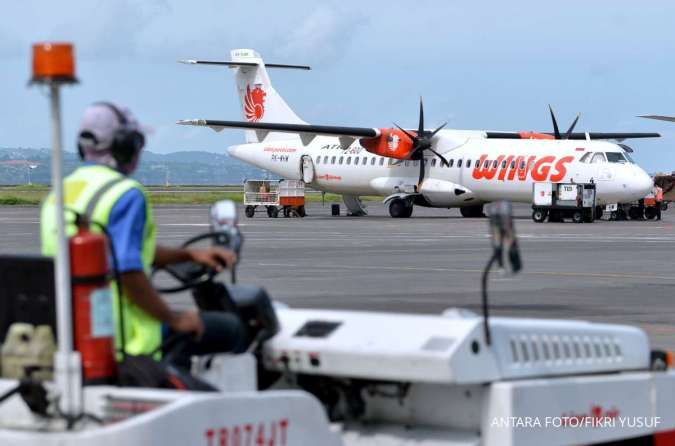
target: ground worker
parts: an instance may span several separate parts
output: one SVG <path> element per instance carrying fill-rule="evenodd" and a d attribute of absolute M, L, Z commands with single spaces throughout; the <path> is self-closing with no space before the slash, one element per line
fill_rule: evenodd
<path fill-rule="evenodd" d="M 150 205 L 142 185 L 129 177 L 136 169 L 145 140 L 144 131 L 129 110 L 107 102 L 99 102 L 91 105 L 84 112 L 77 142 L 80 159 L 85 163 L 64 179 L 64 198 L 68 235 L 75 234 L 73 211 L 88 216 L 91 220 L 107 227 L 118 265 L 121 280 L 124 317 L 125 351 L 131 355 L 148 355 L 154 353 L 157 360 L 162 353 L 157 350 L 169 333 L 190 333 L 194 336 L 184 351 L 186 355 L 231 351 L 238 352 L 245 348 L 245 329 L 239 319 L 232 314 L 192 311 L 173 311 L 154 289 L 148 275 L 153 266 L 160 267 L 179 262 L 192 261 L 216 270 L 232 267 L 237 256 L 231 251 L 218 247 L 202 249 L 184 249 L 155 245 L 155 227 Z M 43 255 L 55 256 L 57 247 L 54 196 L 50 194 L 43 204 L 41 216 L 41 234 Z M 118 299 L 114 298 L 117 328 L 119 319 Z M 121 336 L 117 329 L 116 340 L 119 349 Z"/>
<path fill-rule="evenodd" d="M 656 218 L 657 220 L 661 220 L 661 215 L 663 200 L 663 190 L 660 186 L 656 185 L 655 184 L 654 192 L 656 203 Z"/>

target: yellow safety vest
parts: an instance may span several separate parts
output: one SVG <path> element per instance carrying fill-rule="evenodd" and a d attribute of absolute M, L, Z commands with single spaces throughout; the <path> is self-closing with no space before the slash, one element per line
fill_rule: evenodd
<path fill-rule="evenodd" d="M 135 188 L 142 192 L 146 200 L 146 218 L 143 237 L 142 260 L 146 274 L 150 273 L 155 253 L 155 228 L 149 203 L 143 186 L 135 180 L 126 177 L 112 168 L 99 165 L 81 166 L 64 180 L 64 193 L 65 217 L 67 224 L 67 233 L 69 237 L 75 234 L 74 215 L 69 209 L 82 214 L 88 214 L 92 221 L 108 226 L 110 213 L 116 202 L 128 191 Z M 132 355 L 150 354 L 160 346 L 162 341 L 162 331 L 161 322 L 145 312 L 126 296 L 122 294 L 124 313 L 126 352 Z M 41 220 L 42 255 L 55 256 L 57 249 L 54 195 L 50 193 L 42 204 Z M 117 347 L 121 347 L 121 337 L 119 331 L 119 291 L 113 282 L 112 287 L 114 299 L 114 315 Z M 92 232 L 101 232 L 96 226 L 92 225 Z"/>

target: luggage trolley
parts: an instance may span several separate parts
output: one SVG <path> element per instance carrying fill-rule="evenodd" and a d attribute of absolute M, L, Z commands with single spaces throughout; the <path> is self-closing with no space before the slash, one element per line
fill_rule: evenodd
<path fill-rule="evenodd" d="M 244 183 L 244 195 L 245 215 L 249 218 L 253 218 L 258 207 L 264 207 L 269 218 L 277 218 L 281 210 L 284 217 L 296 216 L 305 217 L 305 186 L 303 181 L 297 180 L 246 180 Z"/>

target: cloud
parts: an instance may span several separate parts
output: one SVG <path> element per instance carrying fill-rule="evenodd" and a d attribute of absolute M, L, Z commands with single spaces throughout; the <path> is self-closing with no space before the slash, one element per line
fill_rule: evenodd
<path fill-rule="evenodd" d="M 284 43 L 275 51 L 279 57 L 286 59 L 309 61 L 320 64 L 341 59 L 356 34 L 367 22 L 365 18 L 359 15 L 323 5 L 317 8 L 290 32 Z"/>

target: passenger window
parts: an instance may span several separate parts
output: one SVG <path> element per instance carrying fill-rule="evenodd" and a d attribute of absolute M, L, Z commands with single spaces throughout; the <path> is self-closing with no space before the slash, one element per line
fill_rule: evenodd
<path fill-rule="evenodd" d="M 592 158 L 591 159 L 591 163 L 603 163 L 606 161 L 605 158 L 604 154 L 600 152 L 596 152 L 598 153 L 594 153 Z"/>
<path fill-rule="evenodd" d="M 336 156 L 333 156 L 331 159 L 331 164 L 335 164 L 336 158 Z"/>
<path fill-rule="evenodd" d="M 351 163 L 351 157 L 347 157 L 346 162 L 347 165 L 350 165 Z"/>
<path fill-rule="evenodd" d="M 489 166 L 490 162 L 489 160 L 485 160 L 483 166 L 485 168 L 487 168 Z"/>
<path fill-rule="evenodd" d="M 380 159 L 379 165 L 382 166 L 383 166 L 384 162 L 384 158 L 382 156 Z"/>
<path fill-rule="evenodd" d="M 448 168 L 449 168 L 453 167 L 454 161 L 454 159 L 450 159 L 448 164 Z"/>
<path fill-rule="evenodd" d="M 471 164 L 471 160 L 469 160 L 471 159 L 467 160 L 466 164 L 466 168 L 470 168 Z"/>
<path fill-rule="evenodd" d="M 371 166 L 375 165 L 376 158 L 374 157 L 372 157 L 371 160 Z"/>
<path fill-rule="evenodd" d="M 354 165 L 358 165 L 359 163 L 359 157 L 355 157 L 354 160 Z"/>
<path fill-rule="evenodd" d="M 344 158 L 342 155 L 339 159 L 339 164 L 342 165 L 343 163 Z"/>
<path fill-rule="evenodd" d="M 495 160 L 493 162 L 493 168 L 497 168 L 498 164 L 498 162 L 499 161 Z"/>
<path fill-rule="evenodd" d="M 506 163 L 507 163 L 505 159 L 503 162 L 502 160 L 502 169 L 506 168 Z"/>
<path fill-rule="evenodd" d="M 328 163 L 328 156 L 324 156 L 323 163 L 326 164 Z"/>
<path fill-rule="evenodd" d="M 364 156 L 362 160 L 362 165 L 364 165 L 364 167 L 367 163 L 367 157 Z"/>
<path fill-rule="evenodd" d="M 525 161 L 521 161 L 520 168 L 522 170 L 526 169 L 525 168 L 525 164 L 526 165 Z"/>
<path fill-rule="evenodd" d="M 391 165 L 389 166 L 393 165 L 394 160 L 391 158 L 389 158 L 388 161 L 388 165 Z"/>
<path fill-rule="evenodd" d="M 417 160 L 413 161 L 412 165 L 415 167 L 417 167 L 419 163 L 419 162 L 420 161 Z"/>
<path fill-rule="evenodd" d="M 436 159 L 434 159 L 436 158 L 432 159 L 431 165 L 432 167 L 436 166 Z"/>
<path fill-rule="evenodd" d="M 317 164 L 320 164 L 321 160 L 321 156 L 317 156 L 316 161 Z"/>
<path fill-rule="evenodd" d="M 510 165 L 510 167 L 512 170 L 515 169 L 516 162 L 514 161 L 512 161 Z"/>
<path fill-rule="evenodd" d="M 463 167 L 462 166 L 462 159 L 458 159 L 457 166 L 459 168 Z"/>

